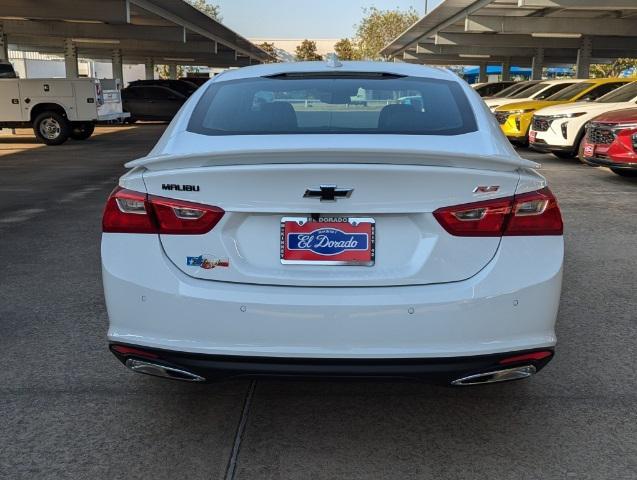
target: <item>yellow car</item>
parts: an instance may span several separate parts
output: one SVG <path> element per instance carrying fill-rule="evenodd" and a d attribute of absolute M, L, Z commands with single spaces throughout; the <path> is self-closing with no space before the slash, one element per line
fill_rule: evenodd
<path fill-rule="evenodd" d="M 576 82 L 544 100 L 534 100 L 504 105 L 495 110 L 495 116 L 507 138 L 515 143 L 528 144 L 528 134 L 534 112 L 540 109 L 554 105 L 579 101 L 593 101 L 611 91 L 635 80 L 634 78 L 598 78 L 596 79 L 586 79 L 570 80 Z"/>

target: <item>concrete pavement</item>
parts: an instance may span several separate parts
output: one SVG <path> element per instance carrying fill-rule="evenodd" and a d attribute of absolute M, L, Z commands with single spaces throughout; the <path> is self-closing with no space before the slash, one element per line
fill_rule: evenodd
<path fill-rule="evenodd" d="M 528 381 L 477 388 L 450 389 L 405 382 L 243 380 L 200 386 L 164 381 L 130 373 L 105 349 L 107 321 L 101 290 L 99 252 L 101 209 L 125 162 L 148 152 L 164 128 L 161 124 L 99 129 L 97 136 L 85 142 L 71 141 L 60 147 L 34 147 L 27 134 L 17 138 L 0 135 L 0 421 L 0 479 L 226 478 L 228 470 L 238 479 L 370 479 L 637 479 L 637 376 L 633 367 L 637 352 L 637 301 L 634 293 L 637 282 L 637 179 L 621 178 L 607 171 L 523 150 L 522 155 L 541 162 L 565 216 L 567 256 L 558 329 L 559 341 L 556 358 L 541 374 Z"/>

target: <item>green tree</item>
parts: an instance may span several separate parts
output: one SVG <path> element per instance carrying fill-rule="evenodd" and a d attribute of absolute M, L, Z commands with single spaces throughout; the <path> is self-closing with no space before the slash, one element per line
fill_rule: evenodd
<path fill-rule="evenodd" d="M 296 47 L 295 54 L 297 61 L 320 61 L 324 58 L 317 52 L 317 47 L 316 42 L 311 40 L 305 39 L 301 44 Z"/>
<path fill-rule="evenodd" d="M 402 11 L 398 9 L 390 10 L 381 10 L 375 7 L 363 8 L 363 18 L 360 23 L 356 26 L 356 35 L 355 40 L 362 58 L 373 60 L 381 59 L 380 50 L 417 21 L 419 17 L 413 6 L 406 11 Z"/>
<path fill-rule="evenodd" d="M 160 79 L 169 79 L 170 75 L 170 70 L 169 65 L 155 65 L 155 71 Z M 176 78 L 180 78 L 184 76 L 186 69 L 182 65 L 177 65 L 176 69 L 177 73 Z"/>
<path fill-rule="evenodd" d="M 280 59 L 276 48 L 273 42 L 264 42 L 260 44 L 258 44 L 258 47 L 265 51 L 265 52 L 269 54 L 277 60 L 273 60 L 273 62 L 277 62 L 281 60 Z"/>
<path fill-rule="evenodd" d="M 220 9 L 219 5 L 213 4 L 206 0 L 187 0 L 192 6 L 214 19 L 220 22 L 223 20 L 220 14 Z"/>
<path fill-rule="evenodd" d="M 341 60 L 358 60 L 361 58 L 360 53 L 355 44 L 349 39 L 345 38 L 338 41 L 334 46 L 335 52 Z"/>
<path fill-rule="evenodd" d="M 619 58 L 610 64 L 593 64 L 590 68 L 590 74 L 593 78 L 616 77 L 626 70 L 631 69 L 637 69 L 637 59 L 633 58 Z"/>

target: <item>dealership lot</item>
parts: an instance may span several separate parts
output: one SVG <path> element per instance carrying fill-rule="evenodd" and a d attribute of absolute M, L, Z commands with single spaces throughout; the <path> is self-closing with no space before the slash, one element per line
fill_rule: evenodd
<path fill-rule="evenodd" d="M 170 382 L 130 373 L 106 350 L 107 318 L 102 298 L 99 251 L 101 208 L 123 170 L 122 164 L 149 151 L 165 126 L 148 124 L 133 127 L 97 128 L 96 135 L 86 142 L 73 141 L 56 148 L 37 146 L 27 130 L 16 136 L 0 135 L 0 313 L 0 336 L 3 365 L 0 375 L 0 478 L 231 478 L 362 478 L 633 479 L 637 476 L 637 386 L 634 381 L 637 329 L 635 321 L 634 273 L 637 269 L 635 231 L 637 179 L 621 178 L 607 171 L 523 150 L 520 155 L 539 162 L 561 204 L 565 221 L 566 263 L 555 360 L 538 376 L 524 382 L 463 389 L 440 388 L 411 382 L 241 380 L 202 386 Z"/>

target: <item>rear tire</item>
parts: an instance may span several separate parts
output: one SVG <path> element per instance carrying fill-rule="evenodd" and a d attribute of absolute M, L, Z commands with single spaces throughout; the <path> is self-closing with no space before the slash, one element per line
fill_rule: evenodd
<path fill-rule="evenodd" d="M 629 177 L 636 178 L 637 176 L 637 170 L 628 170 L 616 168 L 611 168 L 610 170 L 614 173 L 620 176 L 625 177 Z"/>
<path fill-rule="evenodd" d="M 73 122 L 71 128 L 70 137 L 75 140 L 85 140 L 91 137 L 95 129 L 95 125 L 91 122 Z"/>
<path fill-rule="evenodd" d="M 39 140 L 47 145 L 54 146 L 60 145 L 66 141 L 69 137 L 71 128 L 67 119 L 62 115 L 54 111 L 46 111 L 37 116 L 33 124 L 33 128 L 36 136 Z"/>

